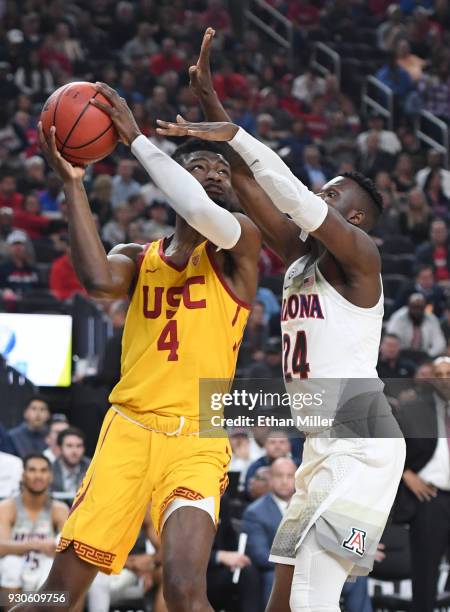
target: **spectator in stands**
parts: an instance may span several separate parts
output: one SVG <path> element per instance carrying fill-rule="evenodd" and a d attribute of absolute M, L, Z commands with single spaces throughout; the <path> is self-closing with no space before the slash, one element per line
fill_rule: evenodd
<path fill-rule="evenodd" d="M 50 464 L 47 458 L 37 453 L 33 453 L 24 458 L 24 466 L 22 478 L 22 489 L 19 495 L 0 501 L 0 554 L 1 562 L 0 585 L 4 593 L 35 590 L 39 588 L 46 579 L 52 563 L 56 548 L 56 536 L 61 530 L 68 516 L 69 510 L 65 503 L 51 500 L 49 493 L 52 476 Z"/>
<path fill-rule="evenodd" d="M 207 10 L 200 14 L 202 22 L 205 27 L 212 27 L 220 33 L 223 34 L 229 34 L 231 30 L 231 23 L 228 11 L 224 8 L 222 0 L 208 0 L 207 6 L 208 6 Z"/>
<path fill-rule="evenodd" d="M 93 182 L 91 191 L 90 192 L 89 201 L 92 212 L 97 215 L 101 226 L 103 226 L 108 221 L 109 221 L 112 215 L 112 207 L 111 203 L 112 195 L 112 180 L 110 176 L 106 174 L 100 174 L 95 177 Z"/>
<path fill-rule="evenodd" d="M 48 433 L 45 440 L 48 447 L 43 451 L 43 455 L 52 463 L 60 456 L 61 449 L 57 442 L 58 434 L 68 428 L 69 424 L 67 418 L 64 414 L 56 413 L 58 414 L 53 414 L 50 420 L 49 425 Z"/>
<path fill-rule="evenodd" d="M 396 155 L 401 151 L 402 147 L 401 142 L 394 131 L 385 129 L 384 120 L 381 114 L 373 113 L 368 116 L 368 129 L 358 135 L 356 141 L 359 151 L 363 154 L 367 149 L 367 139 L 372 132 L 376 132 L 379 137 L 379 149 L 391 155 Z"/>
<path fill-rule="evenodd" d="M 450 122 L 450 62 L 448 58 L 441 58 L 438 62 L 433 72 L 424 74 L 418 84 L 418 91 L 420 94 L 424 109 L 432 113 L 448 123 Z"/>
<path fill-rule="evenodd" d="M 123 159 L 118 163 L 117 173 L 112 180 L 112 193 L 111 202 L 113 209 L 120 204 L 127 201 L 130 196 L 139 193 L 140 189 L 139 183 L 133 179 L 135 164 L 132 160 L 127 159 Z"/>
<path fill-rule="evenodd" d="M 97 375 L 98 380 L 105 385 L 111 390 L 120 379 L 121 360 L 122 340 L 123 330 L 129 305 L 127 300 L 117 300 L 110 306 L 109 315 L 113 329 L 113 333 L 107 341 L 103 355 L 101 356 Z"/>
<path fill-rule="evenodd" d="M 169 223 L 168 207 L 160 200 L 155 200 L 146 213 L 148 220 L 144 221 L 142 225 L 142 230 L 144 235 L 148 241 L 156 240 L 168 236 L 173 233 L 174 229 Z"/>
<path fill-rule="evenodd" d="M 269 466 L 277 459 L 281 457 L 287 457 L 291 458 L 291 445 L 287 434 L 285 431 L 277 429 L 269 431 L 265 440 L 264 445 L 265 454 L 251 464 L 247 471 L 245 483 L 245 490 L 247 497 L 249 494 L 249 482 L 252 477 L 260 467 Z M 297 461 L 293 461 L 297 464 Z"/>
<path fill-rule="evenodd" d="M 0 500 L 6 498 L 18 495 L 23 471 L 23 463 L 21 459 L 14 455 L 9 453 L 3 452 L 0 449 Z M 1 574 L 1 559 L 0 561 L 0 576 Z"/>
<path fill-rule="evenodd" d="M 409 74 L 406 70 L 397 64 L 395 55 L 392 53 L 384 65 L 376 72 L 375 76 L 385 85 L 391 89 L 394 95 L 394 100 L 399 108 L 403 108 L 408 97 L 414 90 L 414 83 Z"/>
<path fill-rule="evenodd" d="M 399 229 L 401 234 L 410 238 L 413 243 L 420 244 L 427 240 L 429 235 L 432 218 L 431 212 L 422 190 L 415 188 L 408 192 L 406 204 L 407 208 L 400 211 L 398 219 Z"/>
<path fill-rule="evenodd" d="M 104 226 L 102 232 L 102 238 L 113 246 L 118 244 L 127 242 L 128 230 L 131 219 L 131 211 L 129 206 L 125 201 L 114 206 L 113 219 L 107 222 Z"/>
<path fill-rule="evenodd" d="M 374 179 L 377 174 L 381 172 L 388 172 L 392 167 L 394 157 L 382 149 L 380 145 L 380 134 L 376 131 L 371 131 L 368 135 L 366 140 L 363 152 L 360 153 L 357 162 L 357 166 L 359 171 L 370 178 Z"/>
<path fill-rule="evenodd" d="M 52 464 L 53 473 L 52 492 L 65 494 L 66 497 L 73 499 L 89 466 L 90 459 L 85 456 L 85 438 L 82 431 L 74 427 L 69 427 L 60 432 L 57 437 L 57 443 L 60 448 L 60 455 Z"/>
<path fill-rule="evenodd" d="M 398 157 L 392 177 L 397 192 L 402 194 L 409 191 L 414 188 L 416 183 L 414 173 L 414 169 L 411 158 L 408 154 L 402 153 Z"/>
<path fill-rule="evenodd" d="M 41 206 L 37 192 L 30 192 L 25 196 L 22 210 L 16 210 L 13 215 L 13 223 L 16 228 L 25 231 L 29 238 L 33 240 L 38 238 L 42 238 L 49 231 L 52 226 L 51 220 L 46 216 L 42 215 Z"/>
<path fill-rule="evenodd" d="M 304 120 L 300 118 L 296 118 L 292 123 L 291 134 L 280 142 L 280 154 L 289 165 L 293 172 L 294 172 L 297 176 L 303 165 L 304 161 L 303 156 L 305 147 L 312 144 L 312 140 L 306 129 L 306 125 Z M 286 148 L 286 153 L 282 150 Z"/>
<path fill-rule="evenodd" d="M 314 98 L 321 96 L 325 93 L 326 85 L 325 80 L 317 70 L 310 65 L 307 70 L 302 74 L 295 78 L 292 84 L 292 95 L 300 100 L 309 106 L 311 106 Z"/>
<path fill-rule="evenodd" d="M 279 147 L 279 142 L 276 134 L 274 130 L 275 123 L 273 118 L 271 114 L 265 113 L 260 113 L 256 118 L 256 126 L 255 137 L 262 142 L 267 146 L 275 150 Z"/>
<path fill-rule="evenodd" d="M 17 183 L 15 175 L 6 168 L 1 175 L 0 184 L 0 207 L 9 207 L 14 211 L 20 209 L 22 205 L 24 197 L 23 195 L 17 191 Z"/>
<path fill-rule="evenodd" d="M 118 87 L 117 88 L 117 92 L 126 100 L 129 105 L 132 105 L 136 103 L 141 103 L 145 100 L 143 96 L 138 90 L 136 79 L 134 74 L 131 70 L 125 69 L 121 73 Z"/>
<path fill-rule="evenodd" d="M 248 486 L 249 496 L 250 500 L 254 501 L 270 492 L 270 474 L 271 468 L 268 466 L 263 466 L 258 468 L 251 478 L 249 480 Z"/>
<path fill-rule="evenodd" d="M 450 477 L 449 420 L 448 408 L 450 397 L 448 380 L 450 379 L 450 357 L 440 357 L 433 362 L 433 393 L 422 394 L 414 401 L 405 404 L 396 414 L 406 441 L 406 454 L 405 469 L 395 505 L 395 520 L 409 523 L 412 570 L 413 602 L 411 609 L 414 612 L 433 612 L 436 606 L 436 598 L 439 569 L 443 554 L 447 551 L 450 531 Z"/>
<path fill-rule="evenodd" d="M 407 349 L 417 351 L 423 351 L 432 357 L 436 357 L 444 352 L 446 346 L 445 339 L 441 330 L 438 318 L 431 313 L 426 312 L 426 301 L 424 297 L 421 293 L 413 293 L 409 298 L 408 305 L 401 308 L 392 314 L 389 320 L 386 328 L 388 333 L 397 335 L 399 337 L 402 349 Z"/>
<path fill-rule="evenodd" d="M 55 82 L 51 71 L 42 64 L 38 50 L 32 50 L 24 59 L 23 65 L 19 66 L 15 73 L 14 79 L 15 83 L 21 92 L 31 97 L 34 102 L 43 102 L 55 89 Z"/>
<path fill-rule="evenodd" d="M 279 98 L 274 88 L 270 87 L 264 87 L 260 93 L 260 103 L 258 109 L 259 113 L 267 113 L 271 115 L 277 128 L 277 138 L 285 138 L 289 133 L 292 122 L 292 117 L 288 112 L 280 108 Z"/>
<path fill-rule="evenodd" d="M 449 218 L 450 210 L 450 199 L 445 195 L 442 175 L 440 169 L 435 169 L 429 173 L 423 188 L 425 194 L 426 200 L 431 208 L 433 215 L 447 220 Z"/>
<path fill-rule="evenodd" d="M 377 367 L 378 376 L 383 379 L 396 378 L 410 378 L 414 375 L 415 369 L 414 363 L 407 359 L 401 357 L 400 353 L 401 349 L 401 345 L 399 337 L 392 333 L 386 333 L 383 337 L 380 347 L 380 352 Z"/>
<path fill-rule="evenodd" d="M 247 375 L 249 378 L 258 379 L 277 379 L 282 380 L 283 376 L 282 367 L 282 350 L 280 338 L 269 338 L 266 344 L 264 360 L 251 365 L 248 370 Z"/>
<path fill-rule="evenodd" d="M 62 198 L 62 181 L 54 172 L 50 172 L 47 178 L 47 189 L 40 194 L 40 200 L 42 211 L 49 212 L 59 212 L 59 204 Z"/>
<path fill-rule="evenodd" d="M 400 287 L 399 293 L 395 302 L 395 309 L 399 309 L 406 304 L 410 295 L 414 293 L 421 293 L 425 298 L 427 306 L 431 308 L 433 313 L 439 318 L 442 316 L 446 302 L 446 296 L 443 290 L 439 285 L 435 283 L 434 272 L 433 267 L 426 264 L 421 264 L 418 269 L 413 280 L 409 281 L 402 287 Z"/>
<path fill-rule="evenodd" d="M 295 490 L 295 474 L 297 467 L 291 458 L 281 457 L 274 460 L 271 465 L 269 486 L 270 492 L 250 504 L 243 513 L 241 525 L 241 531 L 248 534 L 247 548 L 246 549 L 252 562 L 260 572 L 262 583 L 262 610 L 266 606 L 271 592 L 274 576 L 274 565 L 268 560 L 272 543 L 279 524 L 291 498 Z"/>
<path fill-rule="evenodd" d="M 172 70 L 178 73 L 183 69 L 183 63 L 176 49 L 176 42 L 171 38 L 165 38 L 162 42 L 161 51 L 151 57 L 149 65 L 150 71 L 154 76 L 158 77 L 171 70 Z"/>
<path fill-rule="evenodd" d="M 435 273 L 435 278 L 437 282 L 450 280 L 450 254 L 448 232 L 447 224 L 442 220 L 435 220 L 431 223 L 430 236 L 430 240 L 418 246 L 416 253 L 417 262 L 420 264 L 427 264 L 433 266 Z"/>
<path fill-rule="evenodd" d="M 427 156 L 427 166 L 418 171 L 416 177 L 416 181 L 418 186 L 423 189 L 430 173 L 434 170 L 439 170 L 441 177 L 441 185 L 445 196 L 450 199 L 450 171 L 443 167 L 443 158 L 441 152 L 435 149 L 429 149 Z"/>
<path fill-rule="evenodd" d="M 393 50 L 397 41 L 407 35 L 406 25 L 403 19 L 403 14 L 399 4 L 392 4 L 387 8 L 386 17 L 387 15 L 387 20 L 381 22 L 377 29 L 377 37 L 378 47 L 383 51 L 389 51 Z"/>
<path fill-rule="evenodd" d="M 244 334 L 243 341 L 243 346 L 249 351 L 251 356 L 254 361 L 260 361 L 263 359 L 267 341 L 269 337 L 269 332 L 268 325 L 265 319 L 264 303 L 256 301 L 253 305 Z"/>
<path fill-rule="evenodd" d="M 72 263 L 70 246 L 67 235 L 61 237 L 65 249 L 65 253 L 53 261 L 50 271 L 49 280 L 49 288 L 54 297 L 59 300 L 63 301 L 72 299 L 77 294 L 85 295 L 86 291 L 81 284 L 75 271 Z"/>
<path fill-rule="evenodd" d="M 24 457 L 30 453 L 37 452 L 43 452 L 47 446 L 46 441 L 47 431 L 47 425 L 50 415 L 50 410 L 47 402 L 42 396 L 35 396 L 30 399 L 25 408 L 23 415 L 23 422 L 9 431 L 9 436 L 19 456 Z"/>
<path fill-rule="evenodd" d="M 25 194 L 37 190 L 43 190 L 46 182 L 45 171 L 45 162 L 39 155 L 34 155 L 26 159 L 24 163 L 24 173 L 20 178 L 17 184 L 17 187 L 20 192 Z"/>
<path fill-rule="evenodd" d="M 395 49 L 397 65 L 407 71 L 413 82 L 417 82 L 421 80 L 426 61 L 411 52 L 409 43 L 406 39 L 402 39 L 397 42 Z"/>
<path fill-rule="evenodd" d="M 2 264 L 0 264 L 0 288 L 12 290 L 16 298 L 20 298 L 22 294 L 26 293 L 38 287 L 40 283 L 37 270 L 30 262 L 30 257 L 28 251 L 28 240 L 26 234 L 20 230 L 14 230 L 7 237 L 6 242 L 8 249 L 8 259 Z"/>
<path fill-rule="evenodd" d="M 320 151 L 318 147 L 314 145 L 307 145 L 304 150 L 304 164 L 299 176 L 300 180 L 314 192 L 320 191 L 323 186 L 330 178 L 330 172 L 325 163 L 322 161 Z"/>
<path fill-rule="evenodd" d="M 158 52 L 158 46 L 153 38 L 153 34 L 156 27 L 147 22 L 139 23 L 136 36 L 126 43 L 122 50 L 122 56 L 125 62 L 130 63 L 133 56 L 140 55 L 149 58 Z"/>

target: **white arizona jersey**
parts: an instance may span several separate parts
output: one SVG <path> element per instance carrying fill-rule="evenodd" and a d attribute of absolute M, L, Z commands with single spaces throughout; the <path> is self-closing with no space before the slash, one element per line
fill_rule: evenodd
<path fill-rule="evenodd" d="M 291 265 L 285 274 L 281 321 L 283 341 L 283 370 L 287 388 L 296 381 L 314 378 L 328 379 L 375 378 L 384 309 L 382 293 L 377 304 L 370 308 L 362 308 L 352 304 L 336 291 L 325 279 L 319 269 L 319 260 L 312 260 L 311 255 L 305 255 Z"/>

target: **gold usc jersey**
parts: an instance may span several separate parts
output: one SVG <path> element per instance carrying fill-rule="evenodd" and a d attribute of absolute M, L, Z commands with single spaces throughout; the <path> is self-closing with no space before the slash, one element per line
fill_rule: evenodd
<path fill-rule="evenodd" d="M 199 379 L 218 379 L 233 380 L 239 348 L 251 306 L 238 299 L 227 286 L 214 258 L 214 246 L 206 241 L 197 246 L 184 266 L 177 266 L 168 260 L 164 253 L 164 239 L 150 244 L 144 254 L 126 320 L 122 343 L 121 378 L 110 394 L 110 402 L 136 417 L 138 421 L 145 423 L 145 415 L 180 416 L 190 419 L 199 419 Z"/>

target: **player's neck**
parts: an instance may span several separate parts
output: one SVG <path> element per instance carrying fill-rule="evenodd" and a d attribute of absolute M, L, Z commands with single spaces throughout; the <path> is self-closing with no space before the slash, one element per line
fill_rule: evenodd
<path fill-rule="evenodd" d="M 22 500 L 25 508 L 30 511 L 35 512 L 39 512 L 44 507 L 48 497 L 48 493 L 47 490 L 42 493 L 38 494 L 34 494 L 24 488 L 22 492 Z"/>
<path fill-rule="evenodd" d="M 184 251 L 190 251 L 203 242 L 205 239 L 202 235 L 186 223 L 186 221 L 177 215 L 175 227 L 175 232 L 170 243 L 170 250 L 173 252 Z"/>

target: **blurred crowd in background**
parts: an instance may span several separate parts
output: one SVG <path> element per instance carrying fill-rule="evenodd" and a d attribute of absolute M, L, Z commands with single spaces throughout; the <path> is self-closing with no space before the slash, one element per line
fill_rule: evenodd
<path fill-rule="evenodd" d="M 178 112 L 190 121 L 202 121 L 200 106 L 189 88 L 188 67 L 196 62 L 205 27 L 216 28 L 212 61 L 215 88 L 232 120 L 279 153 L 297 176 L 314 192 L 339 172 L 358 170 L 373 179 L 384 198 L 385 213 L 373 234 L 382 256 L 385 299 L 385 331 L 380 350 L 379 375 L 388 381 L 385 389 L 397 414 L 422 397 L 433 397 L 428 380 L 443 374 L 437 358 L 450 355 L 450 172 L 441 151 L 423 146 L 416 133 L 415 116 L 424 109 L 450 124 L 450 4 L 448 0 L 270 0 L 269 4 L 294 24 L 293 52 L 277 46 L 245 21 L 246 2 L 218 0 L 126 1 L 0 0 L 0 311 L 15 313 L 73 313 L 76 303 L 87 304 L 109 321 L 110 337 L 101 354 L 95 354 L 89 368 L 75 370 L 73 386 L 61 391 L 41 389 L 48 397 L 37 396 L 31 384 L 15 399 L 15 417 L 6 419 L 0 407 L 0 498 L 19 494 L 19 480 L 27 478 L 26 492 L 35 485 L 28 469 L 41 465 L 53 496 L 70 503 L 88 465 L 107 403 L 107 395 L 120 373 L 120 341 L 128 303 L 88 299 L 73 270 L 67 228 L 67 212 L 61 181 L 47 166 L 38 146 L 37 124 L 43 103 L 56 88 L 75 80 L 107 82 L 126 99 L 143 133 L 170 156 L 178 143 L 155 135 L 156 119 L 173 120 Z M 273 577 L 273 567 L 267 560 L 271 539 L 294 488 L 293 475 L 301 459 L 302 440 L 290 441 L 283 432 L 231 431 L 235 455 L 230 472 L 231 486 L 222 511 L 222 520 L 208 571 L 209 595 L 217 610 L 263 611 Z M 85 182 L 93 215 L 106 250 L 124 241 L 145 244 L 171 234 L 175 220 L 171 207 L 124 145 L 119 145 L 112 155 L 88 168 Z M 279 323 L 283 265 L 274 253 L 264 246 L 259 260 L 260 284 L 239 354 L 238 377 L 282 378 L 282 352 Z M 99 581 L 87 601 L 89 612 L 103 612 L 133 586 L 137 594 L 154 591 L 154 611 L 164 610 L 159 585 L 158 543 L 145 524 L 143 538 L 120 583 Z M 374 75 L 394 93 L 394 123 L 391 130 L 381 114 L 360 112 L 363 79 L 370 73 Z M 319 72 L 310 61 L 317 40 L 332 46 L 343 57 L 341 78 Z M 364 578 L 343 592 L 347 612 L 372 611 Z M 235 553 L 239 530 L 249 532 L 247 555 Z M 231 567 L 244 568 L 238 588 L 231 589 Z M 2 583 L 0 566 L 0 587 L 23 588 L 20 577 Z M 15 380 L 10 368 L 1 363 L 0 378 Z M 442 536 L 450 538 L 450 518 L 447 514 Z M 22 477 L 22 459 L 33 452 Z M 380 563 L 387 561 L 381 548 Z"/>

